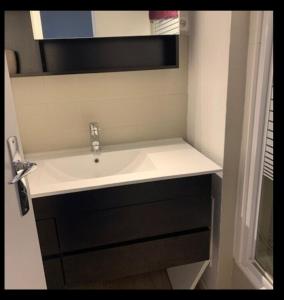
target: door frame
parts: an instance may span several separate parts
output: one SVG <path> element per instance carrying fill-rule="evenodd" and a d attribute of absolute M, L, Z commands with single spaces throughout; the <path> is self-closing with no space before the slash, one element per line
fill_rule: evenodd
<path fill-rule="evenodd" d="M 273 49 L 273 12 L 269 11 L 251 13 L 250 36 L 250 41 L 248 53 L 248 61 L 246 94 L 241 151 L 239 168 L 238 189 L 235 223 L 234 246 L 234 258 L 241 269 L 247 276 L 254 286 L 259 289 L 272 289 L 273 285 L 260 271 L 254 264 L 255 237 L 257 226 L 259 203 L 260 176 L 262 163 L 261 159 L 263 152 L 263 147 L 259 145 L 263 142 L 264 132 L 263 120 L 266 120 L 267 116 L 266 110 L 267 106 L 267 98 L 270 92 L 268 88 L 271 82 L 273 69 L 271 67 L 273 63 L 272 55 Z"/>

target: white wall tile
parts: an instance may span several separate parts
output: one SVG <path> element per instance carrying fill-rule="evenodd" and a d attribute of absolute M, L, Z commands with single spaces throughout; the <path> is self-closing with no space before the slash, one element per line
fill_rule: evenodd
<path fill-rule="evenodd" d="M 210 158 L 222 166 L 223 162 L 226 112 L 227 90 L 229 60 L 231 12 L 227 11 L 217 12 L 219 11 L 211 12 L 203 11 L 201 12 L 193 12 L 190 14 L 191 22 L 191 33 L 189 37 L 188 100 L 188 110 L 187 137 L 188 141 Z"/>
<path fill-rule="evenodd" d="M 176 69 L 103 73 L 13 78 L 12 83 L 23 146 L 25 152 L 31 152 L 55 150 L 88 146 L 89 142 L 88 129 L 89 122 L 94 121 L 99 122 L 102 131 L 102 142 L 106 144 L 129 142 L 142 140 L 185 136 L 187 103 L 187 74 L 188 36 L 180 36 L 180 67 Z"/>

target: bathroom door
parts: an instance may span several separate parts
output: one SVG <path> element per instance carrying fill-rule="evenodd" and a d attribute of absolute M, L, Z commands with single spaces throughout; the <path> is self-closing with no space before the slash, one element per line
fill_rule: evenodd
<path fill-rule="evenodd" d="M 46 284 L 38 237 L 31 199 L 28 195 L 30 209 L 26 215 L 22 216 L 20 209 L 18 192 L 15 184 L 8 183 L 12 178 L 13 174 L 11 165 L 11 161 L 7 142 L 7 138 L 11 136 L 16 136 L 20 144 L 20 138 L 16 119 L 16 115 L 7 64 L 6 57 L 4 55 L 5 65 L 5 141 L 4 139 L 5 154 L 5 231 L 5 289 L 46 289 Z"/>

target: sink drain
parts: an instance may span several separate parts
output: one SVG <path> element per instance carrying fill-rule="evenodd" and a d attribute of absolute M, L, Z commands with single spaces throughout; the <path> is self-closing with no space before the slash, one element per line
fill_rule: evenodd
<path fill-rule="evenodd" d="M 96 157 L 94 160 L 95 163 L 98 163 L 99 161 L 98 157 L 97 159 Z"/>

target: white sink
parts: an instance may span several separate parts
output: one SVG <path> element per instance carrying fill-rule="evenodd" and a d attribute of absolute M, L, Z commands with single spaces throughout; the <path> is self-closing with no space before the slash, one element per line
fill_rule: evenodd
<path fill-rule="evenodd" d="M 94 156 L 88 148 L 44 153 L 37 153 L 26 155 L 26 159 L 36 162 L 39 166 L 36 170 L 28 175 L 28 179 L 31 196 L 35 198 L 39 197 L 87 190 L 121 185 L 174 178 L 214 173 L 223 170 L 219 166 L 195 149 L 190 145 L 180 138 L 174 139 L 162 140 L 103 147 L 100 155 Z M 94 162 L 95 158 L 99 158 L 99 162 Z"/>
<path fill-rule="evenodd" d="M 121 174 L 146 171 L 150 171 L 154 169 L 154 165 L 147 155 L 138 151 L 128 150 L 130 151 L 123 151 L 103 152 L 99 155 L 87 154 L 78 155 L 49 159 L 39 162 L 41 168 L 44 168 L 47 173 L 53 178 L 57 180 L 66 181 L 93 178 L 103 177 Z M 36 172 L 32 175 L 36 176 Z"/>

